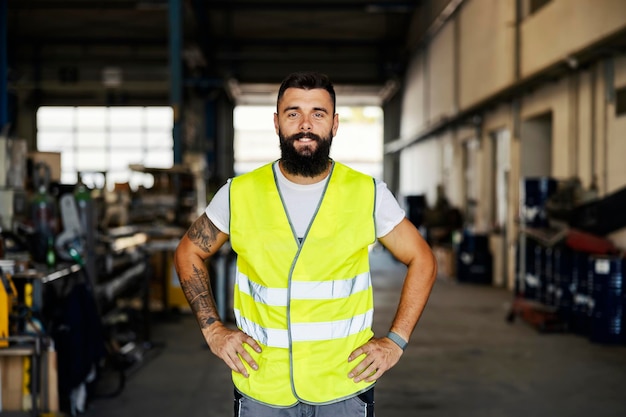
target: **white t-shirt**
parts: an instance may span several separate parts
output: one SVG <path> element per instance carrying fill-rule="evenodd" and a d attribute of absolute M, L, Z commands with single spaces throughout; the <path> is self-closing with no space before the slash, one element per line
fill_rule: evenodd
<path fill-rule="evenodd" d="M 317 183 L 304 185 L 291 182 L 283 175 L 275 162 L 274 167 L 280 191 L 286 206 L 289 217 L 299 238 L 303 237 L 317 208 L 326 183 L 329 177 Z M 405 213 L 387 186 L 383 181 L 375 180 L 376 184 L 375 219 L 376 234 L 377 238 L 383 237 L 403 220 Z M 221 232 L 229 234 L 230 209 L 229 198 L 230 178 L 217 192 L 205 210 L 206 215 Z"/>

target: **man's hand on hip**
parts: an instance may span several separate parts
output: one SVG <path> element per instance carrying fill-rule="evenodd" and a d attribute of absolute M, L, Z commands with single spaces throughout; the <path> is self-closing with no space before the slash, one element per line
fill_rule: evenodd
<path fill-rule="evenodd" d="M 400 347 L 388 338 L 372 338 L 367 343 L 353 351 L 347 360 L 351 362 L 363 354 L 365 355 L 357 365 L 348 375 L 349 378 L 353 379 L 355 383 L 364 380 L 367 382 L 372 382 L 380 378 L 383 374 L 397 363 L 402 355 L 403 351 Z"/>
<path fill-rule="evenodd" d="M 261 348 L 257 342 L 251 337 L 237 329 L 233 330 L 228 328 L 221 322 L 215 322 L 211 327 L 203 332 L 207 343 L 212 353 L 222 359 L 232 370 L 241 374 L 247 378 L 249 375 L 243 363 L 244 360 L 253 370 L 258 370 L 258 364 L 244 348 L 244 344 L 248 345 L 257 352 L 261 353 Z"/>

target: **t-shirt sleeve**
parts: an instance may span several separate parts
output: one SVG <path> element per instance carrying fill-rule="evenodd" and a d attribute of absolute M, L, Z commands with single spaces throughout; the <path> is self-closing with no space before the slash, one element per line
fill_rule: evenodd
<path fill-rule="evenodd" d="M 230 193 L 230 179 L 221 187 L 220 187 L 206 208 L 205 213 L 211 222 L 222 232 L 229 235 L 230 209 L 229 195 Z"/>
<path fill-rule="evenodd" d="M 380 238 L 386 235 L 394 229 L 405 217 L 405 212 L 400 206 L 397 200 L 388 188 L 385 182 L 376 179 L 376 199 L 375 212 L 376 234 L 377 238 Z"/>

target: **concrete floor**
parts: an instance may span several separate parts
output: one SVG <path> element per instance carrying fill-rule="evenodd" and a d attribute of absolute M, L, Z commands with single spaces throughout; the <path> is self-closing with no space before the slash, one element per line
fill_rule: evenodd
<path fill-rule="evenodd" d="M 507 291 L 490 287 L 458 283 L 441 277 L 437 282 L 425 313 L 400 363 L 383 377 L 376 385 L 376 417 L 414 416 L 427 417 L 490 417 L 549 417 L 617 417 L 626 415 L 626 347 L 594 344 L 582 336 L 571 334 L 542 334 L 520 319 L 510 323 L 505 320 L 511 306 L 512 296 Z M 141 416 L 164 417 L 232 417 L 232 389 L 229 370 L 205 346 L 196 323 L 191 316 L 183 314 L 174 320 L 156 321 L 153 326 L 154 342 L 164 342 L 164 347 L 130 376 L 124 391 L 114 399 L 93 399 L 83 416 L 88 417 L 134 417 Z M 372 255 L 376 307 L 375 330 L 377 335 L 385 335 L 395 309 L 404 269 L 381 250 L 375 250 Z"/>

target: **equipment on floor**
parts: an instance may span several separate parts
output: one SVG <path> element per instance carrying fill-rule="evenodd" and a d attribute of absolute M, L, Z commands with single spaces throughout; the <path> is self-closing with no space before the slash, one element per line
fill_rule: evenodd
<path fill-rule="evenodd" d="M 554 207 L 550 212 L 552 216 L 567 223 L 569 227 L 583 231 L 598 236 L 604 236 L 622 228 L 626 227 L 626 218 L 623 214 L 626 210 L 626 186 L 609 194 L 604 197 L 581 203 L 567 210 L 555 210 L 553 203 L 548 207 Z"/>
<path fill-rule="evenodd" d="M 555 189 L 556 182 L 548 178 L 524 180 L 520 211 L 522 215 L 519 239 L 515 296 L 508 320 L 512 322 L 517 315 L 540 331 L 569 331 L 583 336 L 596 343 L 615 344 L 626 344 L 626 330 L 623 325 L 626 315 L 626 293 L 623 280 L 625 269 L 624 254 L 604 235 L 624 226 L 626 222 L 621 214 L 626 210 L 626 187 L 604 198 L 583 202 L 581 197 L 584 193 L 577 181 L 568 180 Z M 545 220 L 539 213 L 546 214 Z"/>
<path fill-rule="evenodd" d="M 493 258 L 489 248 L 488 236 L 484 234 L 478 234 L 467 230 L 463 232 L 463 237 L 458 249 L 456 272 L 458 282 L 464 282 L 482 284 L 492 284 Z"/>
<path fill-rule="evenodd" d="M 59 198 L 59 205 L 63 227 L 63 231 L 56 237 L 55 248 L 59 257 L 67 261 L 76 261 L 76 253 L 84 257 L 84 250 L 85 232 L 82 227 L 75 199 L 72 194 L 65 194 Z"/>
<path fill-rule="evenodd" d="M 548 227 L 548 214 L 546 208 L 546 204 L 548 200 L 557 190 L 557 180 L 547 177 L 538 177 L 536 178 L 523 178 L 522 183 L 520 201 L 521 199 L 520 215 L 522 223 L 528 227 Z"/>
<path fill-rule="evenodd" d="M 9 275 L 5 273 L 2 267 L 0 265 L 0 278 L 2 282 L 0 286 L 0 348 L 7 347 L 9 343 L 7 339 L 10 335 L 10 316 L 17 293 L 14 285 Z"/>

